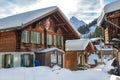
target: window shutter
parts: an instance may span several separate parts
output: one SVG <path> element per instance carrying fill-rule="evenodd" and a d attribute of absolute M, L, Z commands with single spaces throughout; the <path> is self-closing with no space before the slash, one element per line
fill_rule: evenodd
<path fill-rule="evenodd" d="M 34 59 L 32 58 L 34 57 L 32 53 L 30 56 L 30 67 L 33 67 L 34 62 L 33 64 L 34 60 L 33 62 Z"/>
<path fill-rule="evenodd" d="M 26 41 L 24 42 L 29 43 L 29 31 L 26 31 L 26 37 L 25 35 L 26 40 L 25 38 Z"/>
<path fill-rule="evenodd" d="M 37 33 L 37 44 L 40 44 L 40 33 Z"/>
<path fill-rule="evenodd" d="M 31 32 L 31 43 L 34 43 L 34 32 Z"/>
<path fill-rule="evenodd" d="M 54 44 L 56 47 L 56 35 L 54 35 Z"/>
<path fill-rule="evenodd" d="M 47 34 L 47 45 L 49 45 L 49 34 Z"/>
<path fill-rule="evenodd" d="M 52 35 L 49 34 L 48 38 L 49 36 L 49 45 L 52 45 Z"/>
<path fill-rule="evenodd" d="M 61 43 L 60 36 L 58 36 L 58 45 L 59 47 Z"/>
<path fill-rule="evenodd" d="M 25 67 L 24 55 L 23 53 L 21 56 L 21 66 L 24 67 Z"/>
<path fill-rule="evenodd" d="M 14 55 L 11 54 L 10 57 L 10 63 L 11 61 L 10 67 L 14 67 Z"/>
<path fill-rule="evenodd" d="M 25 31 L 22 32 L 22 38 L 21 36 L 22 40 L 20 41 L 25 42 Z"/>
<path fill-rule="evenodd" d="M 42 43 L 44 46 L 44 33 L 42 33 Z"/>
<path fill-rule="evenodd" d="M 4 68 L 4 55 L 2 55 L 2 68 Z"/>
<path fill-rule="evenodd" d="M 64 40 L 63 42 L 63 36 L 61 36 L 61 44 L 63 47 L 64 42 L 63 44 Z"/>

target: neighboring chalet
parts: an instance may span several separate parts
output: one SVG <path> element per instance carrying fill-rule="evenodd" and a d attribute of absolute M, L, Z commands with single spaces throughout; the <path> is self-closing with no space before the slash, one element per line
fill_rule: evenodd
<path fill-rule="evenodd" d="M 88 56 L 89 54 L 94 52 L 94 47 L 90 40 L 88 39 L 79 39 L 75 40 L 67 40 L 66 42 L 66 46 L 65 61 L 65 67 L 71 69 L 71 70 L 75 70 L 77 65 L 79 64 L 84 65 L 84 64 L 88 64 Z"/>
<path fill-rule="evenodd" d="M 117 59 L 119 63 L 118 62 L 119 70 L 119 76 L 120 74 L 120 1 L 118 1 L 120 0 L 116 1 L 105 6 L 103 12 L 102 11 L 101 15 L 98 20 L 98 26 L 102 26 L 104 28 L 105 34 L 105 44 L 109 44 L 114 45 L 112 46 L 118 50 Z"/>
<path fill-rule="evenodd" d="M 90 39 L 94 46 L 96 53 L 100 55 L 99 56 L 100 58 L 102 54 L 102 56 L 113 55 L 113 46 L 109 44 L 105 44 L 104 41 L 104 39 L 99 37 L 97 38 L 92 38 Z M 115 50 L 114 49 L 114 51 L 115 51 Z"/>
<path fill-rule="evenodd" d="M 0 52 L 2 52 L 2 59 L 0 60 L 0 64 L 1 62 L 10 61 L 11 57 L 12 56 L 8 56 L 15 52 L 17 53 L 15 54 L 20 54 L 16 52 L 31 52 L 30 53 L 42 50 L 44 49 L 51 48 L 55 47 L 62 50 L 65 50 L 65 41 L 68 40 L 75 39 L 79 39 L 80 37 L 80 35 L 73 27 L 69 22 L 68 20 L 58 7 L 54 6 L 52 7 L 50 7 L 36 10 L 23 13 L 15 15 L 0 19 Z M 29 55 L 24 55 L 23 59 L 24 58 L 25 58 L 24 60 L 28 59 L 28 60 L 30 59 L 30 55 L 28 54 Z M 9 52 L 9 54 L 8 55 L 4 52 Z M 22 56 L 21 58 L 20 57 L 22 63 Z M 15 58 L 14 55 L 12 57 Z M 61 59 L 63 59 L 62 56 Z M 54 51 L 53 52 L 54 54 Z"/>

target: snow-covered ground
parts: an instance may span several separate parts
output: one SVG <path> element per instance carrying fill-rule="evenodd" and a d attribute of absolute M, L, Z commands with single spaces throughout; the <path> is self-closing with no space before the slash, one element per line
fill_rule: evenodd
<path fill-rule="evenodd" d="M 28 68 L 22 67 L 7 69 L 0 69 L 0 80 L 115 80 L 119 78 L 119 77 L 112 75 L 112 76 L 107 73 L 107 71 L 111 68 L 111 64 L 113 60 L 111 60 L 107 62 L 107 65 L 98 65 L 97 67 L 90 69 L 86 70 L 72 71 L 68 70 L 70 69 L 61 68 L 57 66 L 52 67 L 54 68 L 44 67 L 46 66 L 34 67 Z"/>

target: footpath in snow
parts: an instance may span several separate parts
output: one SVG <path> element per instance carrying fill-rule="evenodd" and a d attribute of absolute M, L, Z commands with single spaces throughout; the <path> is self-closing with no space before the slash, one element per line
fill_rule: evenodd
<path fill-rule="evenodd" d="M 17 68 L 5 69 L 0 69 L 0 80 L 120 80 L 120 79 L 118 79 L 119 77 L 112 75 L 112 76 L 107 73 L 108 70 L 112 68 L 111 65 L 111 64 L 113 60 L 110 61 L 106 64 L 108 65 L 100 65 L 94 68 L 86 70 L 72 71 L 68 70 L 70 69 L 61 68 L 57 66 L 55 66 L 52 68 L 47 67 L 43 66 L 37 67 L 28 68 L 22 67 Z"/>

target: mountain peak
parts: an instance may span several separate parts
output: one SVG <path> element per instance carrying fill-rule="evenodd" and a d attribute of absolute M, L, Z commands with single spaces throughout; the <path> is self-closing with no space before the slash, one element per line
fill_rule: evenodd
<path fill-rule="evenodd" d="M 73 15 L 70 19 L 70 21 L 75 28 L 77 29 L 81 26 L 86 25 L 86 23 L 84 21 L 80 20 L 74 16 Z"/>

